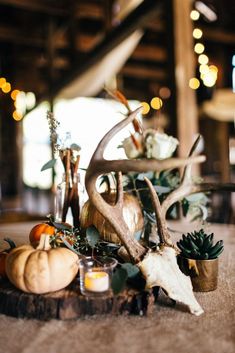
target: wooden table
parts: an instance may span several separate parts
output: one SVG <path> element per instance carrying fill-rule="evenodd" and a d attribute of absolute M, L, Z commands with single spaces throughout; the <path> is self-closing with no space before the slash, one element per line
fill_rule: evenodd
<path fill-rule="evenodd" d="M 17 319 L 0 314 L 0 353 L 40 353 L 44 351 L 48 353 L 60 353 L 64 352 L 75 353 L 92 353 L 96 351 L 104 353 L 155 353 L 159 352 L 170 353 L 213 353 L 217 352 L 231 353 L 235 351 L 235 250 L 235 225 L 216 225 L 210 225 L 210 230 L 215 232 L 217 239 L 224 238 L 225 250 L 220 258 L 220 269 L 218 289 L 214 292 L 202 293 L 196 293 L 196 297 L 206 312 L 200 317 L 192 316 L 180 303 L 172 307 L 167 297 L 162 295 L 154 310 L 153 314 L 147 317 L 131 316 L 100 316 L 66 321 L 52 320 L 44 322 L 35 320 Z M 17 244 L 21 244 L 27 240 L 28 234 L 34 223 L 30 223 L 0 225 L 0 240 L 4 237 L 11 237 Z M 180 222 L 170 222 L 169 227 L 182 232 L 192 229 L 190 225 Z M 173 239 L 178 237 L 178 233 L 172 233 Z"/>

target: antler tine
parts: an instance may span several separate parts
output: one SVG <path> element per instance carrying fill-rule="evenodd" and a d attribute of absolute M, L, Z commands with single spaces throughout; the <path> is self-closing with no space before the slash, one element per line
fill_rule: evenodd
<path fill-rule="evenodd" d="M 153 204 L 156 217 L 156 220 L 158 232 L 160 240 L 160 244 L 172 246 L 172 244 L 168 242 L 168 239 L 170 239 L 170 235 L 167 229 L 166 221 L 162 213 L 161 206 L 158 196 L 150 180 L 146 177 L 144 179 L 147 184 L 148 187 L 150 192 L 151 198 Z"/>
<path fill-rule="evenodd" d="M 192 166 L 192 164 L 189 164 L 185 166 L 184 169 L 181 180 L 181 184 L 183 184 L 190 181 Z M 193 145 L 190 150 L 189 155 L 188 153 L 188 158 L 192 157 L 202 137 L 199 133 Z"/>
<path fill-rule="evenodd" d="M 123 192 L 122 177 L 122 173 L 120 172 L 118 173 L 117 174 L 117 193 L 116 202 L 115 206 L 121 208 L 123 207 Z"/>
<path fill-rule="evenodd" d="M 103 154 L 106 147 L 108 143 L 112 138 L 114 136 L 121 130 L 130 123 L 134 120 L 138 113 L 140 113 L 142 109 L 142 107 L 139 107 L 134 111 L 129 114 L 127 118 L 121 121 L 115 125 L 112 129 L 107 132 L 98 145 L 94 153 L 92 158 L 100 159 L 103 158 Z"/>
<path fill-rule="evenodd" d="M 129 229 L 124 219 L 122 209 L 122 205 L 123 193 L 122 186 L 121 173 L 118 174 L 118 193 L 117 197 L 116 204 L 113 206 L 109 204 L 103 199 L 101 195 L 96 189 L 96 180 L 100 173 L 95 171 L 95 165 L 90 163 L 88 172 L 86 176 L 85 182 L 87 191 L 91 201 L 104 218 L 108 219 L 118 236 L 124 245 L 131 259 L 134 263 L 138 263 L 142 258 L 146 252 L 146 250 L 131 234 Z"/>
<path fill-rule="evenodd" d="M 163 218 L 166 218 L 166 214 L 169 208 L 176 202 L 181 200 L 185 197 L 191 194 L 200 192 L 219 191 L 235 191 L 235 184 L 233 183 L 193 183 L 191 176 L 192 163 L 185 166 L 181 180 L 180 186 L 168 195 L 161 205 Z M 189 153 L 189 158 L 192 156 L 196 149 L 201 138 L 201 135 L 199 134 L 192 147 Z"/>

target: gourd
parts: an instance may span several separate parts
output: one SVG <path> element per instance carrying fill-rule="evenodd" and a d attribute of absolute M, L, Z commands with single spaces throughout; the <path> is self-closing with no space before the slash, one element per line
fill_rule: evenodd
<path fill-rule="evenodd" d="M 36 246 L 39 242 L 42 234 L 54 235 L 55 231 L 55 227 L 52 225 L 47 224 L 49 223 L 39 223 L 32 228 L 29 234 L 29 240 L 31 244 Z"/>
<path fill-rule="evenodd" d="M 15 248 L 9 253 L 6 259 L 6 272 L 10 282 L 23 291 L 31 293 L 40 294 L 59 290 L 70 284 L 75 277 L 78 271 L 78 256 L 69 249 L 61 247 L 55 248 L 51 248 L 49 242 L 49 236 L 45 234 L 41 234 L 40 243 L 36 249 L 29 245 L 23 245 Z"/>
<path fill-rule="evenodd" d="M 110 224 L 97 210 L 92 203 L 88 199 L 82 208 L 80 222 L 82 228 L 87 228 L 92 225 L 96 227 L 100 234 L 102 239 L 111 242 L 119 244 L 120 240 L 116 234 L 113 228 Z M 128 193 L 124 193 L 123 206 L 123 216 L 128 227 L 130 231 L 133 235 L 137 232 L 143 229 L 144 224 L 144 220 L 141 208 L 138 199 L 134 196 Z M 116 193 L 103 193 L 101 194 L 105 201 L 112 205 L 115 204 L 116 197 Z"/>

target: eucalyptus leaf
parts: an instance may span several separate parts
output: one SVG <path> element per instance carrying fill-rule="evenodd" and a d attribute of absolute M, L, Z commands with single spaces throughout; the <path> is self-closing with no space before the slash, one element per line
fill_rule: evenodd
<path fill-rule="evenodd" d="M 144 231 L 140 230 L 136 232 L 135 232 L 134 236 L 136 240 L 138 240 L 139 241 L 143 232 Z"/>
<path fill-rule="evenodd" d="M 130 278 L 131 278 L 135 276 L 139 273 L 139 268 L 136 266 L 130 263 L 125 263 L 121 265 L 121 268 L 124 268 L 126 271 L 129 279 Z"/>
<path fill-rule="evenodd" d="M 125 287 L 127 278 L 128 278 L 128 274 L 125 268 L 119 267 L 121 268 L 116 269 L 116 270 L 113 275 L 112 278 L 111 286 L 114 294 L 117 294 L 121 292 Z"/>
<path fill-rule="evenodd" d="M 169 187 L 157 185 L 155 185 L 154 188 L 158 194 L 160 194 L 169 193 L 171 190 L 171 188 Z"/>
<path fill-rule="evenodd" d="M 57 158 L 56 160 L 55 158 L 50 160 L 42 166 L 41 171 L 43 171 L 54 167 L 57 160 Z"/>
<path fill-rule="evenodd" d="M 86 236 L 88 243 L 92 249 L 93 248 L 94 248 L 98 242 L 100 237 L 98 230 L 93 226 L 91 226 L 86 229 Z"/>
<path fill-rule="evenodd" d="M 71 232 L 72 227 L 71 225 L 57 222 L 52 222 L 53 226 L 58 229 L 61 230 L 70 230 Z"/>
<path fill-rule="evenodd" d="M 205 199 L 206 202 L 207 198 L 206 196 L 205 198 L 205 194 L 201 193 L 194 193 L 196 194 L 192 194 L 186 197 L 185 196 L 186 200 L 187 200 L 191 203 L 193 202 L 197 202 L 201 201 Z"/>
<path fill-rule="evenodd" d="M 146 177 L 151 180 L 154 176 L 154 172 L 148 172 L 146 173 L 140 173 L 138 174 L 136 179 L 139 180 L 144 181 L 145 176 Z"/>
<path fill-rule="evenodd" d="M 81 149 L 81 148 L 78 144 L 72 143 L 70 147 L 72 150 L 75 150 L 79 152 Z"/>

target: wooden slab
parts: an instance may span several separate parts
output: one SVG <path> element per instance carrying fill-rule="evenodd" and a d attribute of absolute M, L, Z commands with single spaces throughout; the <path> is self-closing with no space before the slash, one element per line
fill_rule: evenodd
<path fill-rule="evenodd" d="M 126 315 L 131 314 L 145 315 L 152 311 L 155 298 L 152 292 L 139 292 L 133 289 L 126 289 L 120 294 L 116 296 L 111 295 L 99 298 L 81 296 L 78 281 L 74 281 L 71 285 L 64 289 L 56 292 L 40 295 L 25 293 L 17 289 L 5 278 L 0 281 L 0 313 L 19 318 L 32 318 L 41 320 L 60 319 L 60 320 L 75 319 L 86 316 L 110 314 L 113 315 L 122 314 Z"/>

